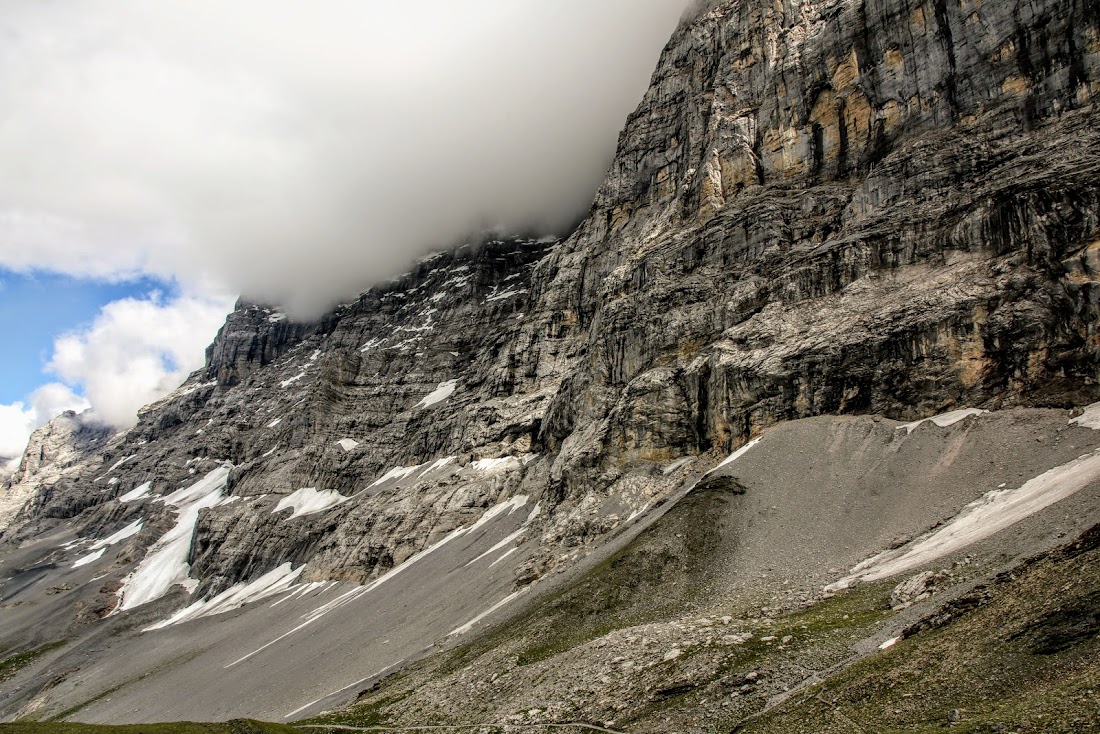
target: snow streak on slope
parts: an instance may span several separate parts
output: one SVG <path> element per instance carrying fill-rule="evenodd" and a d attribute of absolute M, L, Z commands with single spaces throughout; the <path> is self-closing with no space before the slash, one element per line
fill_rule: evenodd
<path fill-rule="evenodd" d="M 491 614 L 517 598 L 524 593 L 527 589 L 522 589 L 509 595 L 472 619 L 465 624 L 451 631 L 448 636 L 462 635 L 470 631 L 478 623 Z"/>
<path fill-rule="evenodd" d="M 528 495 L 518 495 L 493 507 L 486 511 L 479 520 L 467 527 L 456 529 L 434 544 L 410 557 L 400 565 L 366 585 L 355 588 L 303 616 L 304 621 L 285 633 L 227 665 L 226 668 L 231 668 L 311 625 L 331 612 L 357 600 L 386 583 L 449 543 L 461 537 L 474 532 L 495 518 L 503 514 L 509 515 L 526 505 L 529 499 Z"/>
<path fill-rule="evenodd" d="M 456 461 L 457 457 L 452 456 L 440 459 L 433 462 L 410 466 L 399 466 L 391 469 L 368 486 L 368 489 L 376 487 L 392 480 L 398 483 L 415 474 L 418 479 L 445 468 L 452 463 Z"/>
<path fill-rule="evenodd" d="M 415 408 L 424 408 L 429 407 L 444 401 L 450 397 L 455 391 L 457 386 L 458 380 L 450 380 L 438 384 L 437 388 L 413 407 Z"/>
<path fill-rule="evenodd" d="M 978 416 L 988 413 L 988 411 L 978 409 L 969 408 L 952 411 L 898 426 L 898 430 L 905 429 L 909 434 L 921 424 L 929 421 L 940 427 L 947 427 L 961 421 L 970 416 Z"/>
<path fill-rule="evenodd" d="M 139 519 L 104 539 L 97 541 L 87 548 L 91 552 L 77 560 L 71 568 L 77 568 L 89 564 L 102 557 L 109 546 L 116 544 L 137 534 L 143 527 L 144 519 Z"/>
<path fill-rule="evenodd" d="M 124 503 L 132 502 L 147 497 L 151 492 L 152 482 L 147 482 L 126 493 L 117 498 L 119 502 Z"/>
<path fill-rule="evenodd" d="M 533 510 L 520 528 L 465 565 L 470 566 L 500 550 L 506 548 L 523 536 L 527 531 L 532 522 L 540 515 L 541 509 L 541 503 L 537 503 Z M 499 559 L 490 565 L 494 565 Z"/>
<path fill-rule="evenodd" d="M 292 564 L 288 562 L 250 582 L 239 583 L 210 599 L 197 601 L 168 618 L 147 628 L 142 631 L 152 631 L 176 624 L 233 610 L 251 602 L 258 601 L 288 591 L 294 590 L 293 583 L 300 575 L 305 566 L 292 571 Z"/>
<path fill-rule="evenodd" d="M 308 360 L 305 363 L 299 373 L 279 383 L 281 388 L 286 389 L 302 379 L 307 375 L 309 369 L 315 364 L 317 360 L 322 354 L 322 350 L 315 350 Z"/>
<path fill-rule="evenodd" d="M 152 546 L 138 567 L 123 580 L 118 610 L 127 610 L 162 597 L 175 585 L 180 584 L 192 591 L 197 583 L 189 578 L 190 568 L 188 559 L 193 533 L 201 510 L 216 505 L 225 499 L 224 490 L 232 466 L 226 465 L 214 470 L 197 483 L 157 500 L 167 505 L 177 508 L 177 524 Z"/>
<path fill-rule="evenodd" d="M 73 563 L 72 568 L 78 568 L 91 563 L 102 557 L 106 553 L 106 548 L 102 548 L 83 556 Z"/>
<path fill-rule="evenodd" d="M 827 587 L 827 592 L 842 589 L 862 581 L 874 581 L 911 570 L 986 538 L 1012 525 L 1100 480 L 1100 450 L 1050 470 L 1015 489 L 995 490 L 969 505 L 947 524 L 903 547 L 883 552 L 857 565 L 848 576 Z"/>
<path fill-rule="evenodd" d="M 345 497 L 335 490 L 318 490 L 314 488 L 302 488 L 287 496 L 282 498 L 272 512 L 274 514 L 288 508 L 293 508 L 293 512 L 289 519 L 317 513 L 336 505 L 346 502 L 350 499 Z"/>
<path fill-rule="evenodd" d="M 708 474 L 724 467 L 734 462 L 758 444 L 762 440 L 761 436 L 750 441 L 730 455 L 713 469 Z"/>

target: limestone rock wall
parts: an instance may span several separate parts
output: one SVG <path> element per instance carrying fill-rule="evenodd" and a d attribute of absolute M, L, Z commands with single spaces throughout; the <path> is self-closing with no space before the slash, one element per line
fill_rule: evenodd
<path fill-rule="evenodd" d="M 909 419 L 960 406 L 1081 405 L 1097 400 L 1100 263 L 1100 134 L 1094 95 L 1100 80 L 1100 12 L 1095 1 L 839 0 L 820 2 L 734 0 L 711 4 L 690 18 L 671 39 L 643 101 L 626 123 L 613 164 L 587 218 L 564 243 L 512 237 L 437 255 L 311 324 L 294 323 L 275 308 L 241 302 L 208 352 L 207 365 L 175 393 L 145 410 L 132 432 L 82 453 L 78 469 L 38 488 L 14 535 L 21 538 L 70 519 L 89 532 L 151 513 L 140 540 L 150 544 L 172 521 L 168 509 L 112 501 L 148 480 L 159 494 L 182 486 L 225 461 L 234 465 L 227 491 L 241 500 L 201 513 L 189 558 L 202 595 L 289 562 L 310 564 L 306 578 L 368 579 L 394 566 L 504 499 L 522 492 L 543 505 L 536 532 L 540 550 L 516 574 L 520 583 L 573 561 L 635 514 L 668 496 L 691 468 L 677 461 L 705 454 L 700 467 L 779 421 L 827 413 L 879 413 Z M 293 521 L 273 511 L 278 500 L 304 487 L 337 492 L 357 499 Z M 403 479 L 378 482 L 400 466 L 410 470 Z"/>

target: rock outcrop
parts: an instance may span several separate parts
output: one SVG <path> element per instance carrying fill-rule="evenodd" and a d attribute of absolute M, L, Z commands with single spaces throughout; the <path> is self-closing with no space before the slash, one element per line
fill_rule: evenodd
<path fill-rule="evenodd" d="M 550 545 L 570 548 L 601 536 L 617 523 L 591 517 L 640 510 L 672 485 L 652 476 L 652 466 L 716 449 L 727 452 L 775 422 L 825 413 L 875 413 L 909 419 L 963 404 L 987 406 L 1086 404 L 1096 398 L 1100 141 L 1092 97 L 1098 81 L 1097 14 L 1089 3 L 971 4 L 834 1 L 761 5 L 745 2 L 714 3 L 675 33 L 642 103 L 626 124 L 613 165 L 587 219 L 564 243 L 501 240 L 428 258 L 408 274 L 311 324 L 297 324 L 276 309 L 240 302 L 207 354 L 207 366 L 176 393 L 143 411 L 139 425 L 94 461 L 101 465 L 50 480 L 26 511 L 32 533 L 42 519 L 80 516 L 88 526 L 118 519 L 94 506 L 146 481 L 164 489 L 221 460 L 234 464 L 230 490 L 240 496 L 284 495 L 306 486 L 355 494 L 391 470 L 455 456 L 457 464 L 535 454 L 505 483 L 469 495 L 444 485 L 395 511 L 392 496 L 335 508 L 301 537 L 287 538 L 241 505 L 202 515 L 192 559 L 208 591 L 288 561 L 312 561 L 315 576 L 365 579 L 390 567 L 500 495 L 520 491 L 547 498 Z M 124 457 L 110 488 L 102 492 L 96 477 Z M 549 550 L 535 562 L 553 566 L 562 552 Z"/>
<path fill-rule="evenodd" d="M 101 537 L 142 519 L 136 554 L 158 542 L 174 524 L 177 511 L 155 500 L 230 464 L 223 501 L 199 510 L 186 560 L 199 599 L 290 564 L 308 581 L 371 582 L 512 497 L 526 496 L 540 508 L 524 551 L 510 558 L 516 589 L 571 565 L 675 493 L 685 479 L 777 423 L 826 414 L 877 414 L 907 421 L 954 408 L 1073 407 L 1100 399 L 1100 119 L 1094 106 L 1100 78 L 1100 11 L 1092 0 L 977 3 L 940 0 L 728 0 L 700 7 L 672 37 L 638 110 L 628 118 L 612 165 L 587 217 L 566 240 L 505 238 L 436 255 L 313 323 L 296 323 L 274 307 L 240 301 L 207 354 L 207 364 L 174 393 L 143 411 L 138 426 L 121 436 L 86 444 L 64 470 L 29 469 L 18 484 L 30 499 L 7 535 L 18 542 L 64 526 L 85 537 Z M 279 503 L 306 492 L 334 501 L 289 523 Z M 128 555 L 108 571 L 116 583 L 134 568 Z"/>

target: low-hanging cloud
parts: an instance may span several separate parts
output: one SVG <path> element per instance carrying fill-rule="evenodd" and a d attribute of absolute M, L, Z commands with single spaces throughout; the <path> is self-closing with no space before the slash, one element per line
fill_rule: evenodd
<path fill-rule="evenodd" d="M 122 427 L 132 423 L 139 409 L 177 388 L 190 372 L 201 367 L 205 348 L 231 303 L 219 298 L 184 295 L 169 299 L 155 292 L 141 298 L 125 298 L 106 305 L 91 324 L 84 328 L 62 335 L 55 340 L 52 358 L 46 369 L 67 383 L 80 386 L 94 410 L 87 418 L 93 422 Z"/>
<path fill-rule="evenodd" d="M 82 276 L 117 278 L 142 273 L 176 279 L 193 291 L 229 291 L 284 305 L 308 316 L 400 271 L 416 256 L 448 246 L 467 234 L 487 228 L 558 231 L 586 209 L 614 151 L 617 132 L 643 93 L 661 49 L 687 4 L 686 0 L 422 0 L 418 3 L 278 0 L 88 0 L 78 3 L 7 0 L 0 26 L 0 159 L 0 265 L 21 270 L 45 268 Z"/>

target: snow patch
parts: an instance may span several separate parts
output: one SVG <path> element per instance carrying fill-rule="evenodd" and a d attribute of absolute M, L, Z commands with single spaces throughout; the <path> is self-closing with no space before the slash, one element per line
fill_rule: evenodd
<path fill-rule="evenodd" d="M 280 387 L 284 389 L 292 385 L 306 376 L 308 370 L 317 360 L 321 356 L 322 352 L 321 350 L 315 350 L 308 360 L 307 360 L 299 374 L 280 382 Z"/>
<path fill-rule="evenodd" d="M 970 408 L 966 408 L 949 412 L 928 418 L 900 425 L 897 430 L 905 429 L 909 434 L 920 425 L 929 421 L 940 427 L 947 427 L 963 420 L 968 417 L 982 415 L 988 413 L 988 411 Z"/>
<path fill-rule="evenodd" d="M 919 567 L 990 536 L 1073 494 L 1100 479 L 1100 449 L 1068 463 L 1052 469 L 1014 489 L 993 490 L 965 508 L 948 523 L 902 547 L 882 552 L 860 563 L 844 578 L 826 587 L 826 591 L 834 591 L 852 586 L 856 583 L 883 579 Z"/>
<path fill-rule="evenodd" d="M 268 429 L 274 428 L 282 422 L 283 418 L 277 418 L 266 425 Z"/>
<path fill-rule="evenodd" d="M 455 391 L 457 386 L 458 380 L 448 380 L 450 381 L 441 382 L 435 390 L 426 396 L 418 403 L 413 408 L 426 408 L 444 401 L 448 399 Z"/>
<path fill-rule="evenodd" d="M 518 289 L 510 287 L 502 292 L 497 292 L 494 288 L 494 293 L 485 299 L 484 303 L 488 303 L 503 300 L 528 293 L 528 289 L 522 288 Z"/>
<path fill-rule="evenodd" d="M 1070 424 L 1079 426 L 1095 430 L 1100 430 L 1100 403 L 1095 403 L 1084 408 L 1083 414 L 1069 421 Z"/>
<path fill-rule="evenodd" d="M 91 563 L 102 557 L 106 553 L 106 548 L 104 547 L 90 553 L 77 560 L 71 567 L 75 569 Z"/>
<path fill-rule="evenodd" d="M 456 461 L 458 457 L 452 456 L 440 459 L 431 464 L 422 472 L 417 476 L 421 477 L 433 472 L 437 471 Z"/>
<path fill-rule="evenodd" d="M 302 488 L 289 495 L 282 498 L 271 513 L 274 514 L 288 508 L 293 508 L 293 512 L 289 519 L 317 513 L 339 504 L 346 502 L 350 499 L 333 490 L 325 490 L 319 491 L 315 488 Z"/>
<path fill-rule="evenodd" d="M 407 467 L 398 466 L 390 470 L 385 474 L 374 481 L 368 488 L 372 488 L 391 480 L 401 481 L 417 470 L 424 466 L 422 465 L 416 465 Z"/>
<path fill-rule="evenodd" d="M 519 467 L 520 463 L 518 459 L 511 456 L 492 459 L 482 459 L 473 463 L 473 469 L 480 473 L 497 473 L 501 471 L 514 469 Z"/>
<path fill-rule="evenodd" d="M 292 586 L 287 589 L 289 593 L 269 606 L 273 608 L 288 601 L 298 598 L 302 598 L 319 589 L 336 585 L 337 582 L 327 582 L 322 581 L 318 582 L 313 582 Z"/>
<path fill-rule="evenodd" d="M 465 565 L 469 566 L 474 564 L 486 557 L 509 546 L 525 534 L 527 529 L 526 527 L 523 527 L 505 538 L 501 541 Z"/>
<path fill-rule="evenodd" d="M 370 484 L 368 489 L 375 487 L 391 480 L 399 482 L 413 475 L 418 479 L 436 471 L 443 469 L 457 460 L 455 456 L 440 458 L 433 462 L 405 467 L 401 466 L 393 468 Z"/>
<path fill-rule="evenodd" d="M 139 519 L 104 539 L 97 541 L 90 546 L 90 549 L 105 548 L 118 543 L 131 537 L 139 533 L 143 526 L 144 519 Z"/>
<path fill-rule="evenodd" d="M 232 465 L 224 465 L 214 470 L 193 485 L 181 489 L 156 501 L 177 508 L 177 521 L 175 526 L 150 547 L 140 565 L 124 579 L 120 594 L 121 602 L 115 611 L 131 609 L 162 597 L 175 585 L 180 584 L 192 591 L 198 582 L 189 578 L 190 566 L 187 561 L 194 531 L 201 510 L 216 505 L 225 498 L 224 491 Z"/>
<path fill-rule="evenodd" d="M 257 601 L 291 590 L 292 585 L 304 569 L 304 566 L 292 571 L 292 564 L 288 562 L 250 582 L 238 583 L 210 599 L 197 601 L 168 618 L 142 630 L 151 631 L 160 629 L 173 625 L 234 610 L 249 603 Z"/>
<path fill-rule="evenodd" d="M 385 343 L 385 339 L 372 338 L 361 347 L 359 351 L 362 353 L 365 353 L 370 351 Z"/>
<path fill-rule="evenodd" d="M 625 522 L 628 524 L 632 521 L 637 517 L 645 513 L 649 508 L 651 503 L 647 502 L 640 508 L 633 511 L 627 518 Z"/>
<path fill-rule="evenodd" d="M 136 454 L 124 457 L 111 466 L 103 475 L 96 477 L 93 481 L 97 482 L 108 477 L 114 470 L 131 460 L 137 458 Z"/>
<path fill-rule="evenodd" d="M 127 503 L 143 499 L 151 494 L 152 481 L 143 484 L 117 498 L 120 503 Z"/>
<path fill-rule="evenodd" d="M 750 441 L 734 452 L 714 468 L 708 474 L 713 472 L 734 462 L 762 441 L 762 437 L 758 437 Z"/>
<path fill-rule="evenodd" d="M 506 558 L 519 550 L 519 547 L 514 547 L 505 552 L 490 564 L 489 569 L 495 566 Z"/>
<path fill-rule="evenodd" d="M 361 444 L 359 442 L 349 438 L 345 438 L 335 442 L 346 452 L 350 452 L 359 446 Z"/>
<path fill-rule="evenodd" d="M 468 527 L 457 529 L 427 548 L 415 554 L 396 567 L 365 586 L 358 586 L 303 616 L 305 621 L 290 630 L 253 651 L 225 666 L 226 670 L 250 658 L 314 623 L 329 613 L 355 601 L 402 573 L 447 544 L 478 529 L 502 514 L 510 515 L 527 504 L 530 496 L 518 495 L 491 508 L 477 521 Z M 469 623 L 471 626 L 493 610 L 491 609 Z"/>
<path fill-rule="evenodd" d="M 78 568 L 96 561 L 104 555 L 107 548 L 139 533 L 143 526 L 144 519 L 139 519 L 104 539 L 93 542 L 88 548 L 90 552 L 80 558 L 73 564 L 71 568 Z M 65 550 L 71 550 L 88 540 L 80 539 L 64 546 Z"/>
<path fill-rule="evenodd" d="M 328 698 L 339 694 L 350 689 L 359 687 L 371 680 L 383 675 L 391 669 L 401 665 L 406 662 L 407 658 L 387 666 L 379 671 L 369 676 L 363 678 L 338 690 L 327 694 L 296 709 L 282 718 L 289 719 Z"/>

